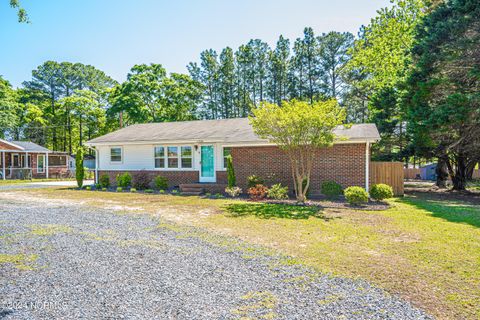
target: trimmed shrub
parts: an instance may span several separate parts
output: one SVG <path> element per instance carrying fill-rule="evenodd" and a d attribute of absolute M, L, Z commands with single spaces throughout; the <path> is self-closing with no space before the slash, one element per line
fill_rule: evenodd
<path fill-rule="evenodd" d="M 75 173 L 77 182 L 78 188 L 82 188 L 83 184 L 84 177 L 85 171 L 84 173 L 83 158 L 83 148 L 79 147 L 77 150 L 75 159 L 76 165 Z"/>
<path fill-rule="evenodd" d="M 101 187 L 100 183 L 98 183 L 94 185 L 94 188 L 97 190 L 101 190 L 102 186 Z"/>
<path fill-rule="evenodd" d="M 130 192 L 135 193 L 137 192 L 137 189 L 136 188 L 132 188 L 131 187 Z"/>
<path fill-rule="evenodd" d="M 231 188 L 235 187 L 236 183 L 236 178 L 233 165 L 233 159 L 231 155 L 230 154 L 227 158 L 227 179 L 228 187 Z"/>
<path fill-rule="evenodd" d="M 247 178 L 247 187 L 250 188 L 254 187 L 258 185 L 264 185 L 264 179 L 260 178 L 261 177 L 254 175 L 252 175 Z"/>
<path fill-rule="evenodd" d="M 123 188 L 121 187 L 117 187 L 116 191 L 118 192 L 122 192 L 123 190 Z"/>
<path fill-rule="evenodd" d="M 168 180 L 166 177 L 160 176 L 156 176 L 154 179 L 154 184 L 156 189 L 159 190 L 163 190 L 168 189 Z"/>
<path fill-rule="evenodd" d="M 266 197 L 268 190 L 268 188 L 262 184 L 257 184 L 256 186 L 249 188 L 247 192 L 252 200 L 258 201 L 263 199 Z"/>
<path fill-rule="evenodd" d="M 100 190 L 105 191 L 107 191 L 107 189 L 108 188 L 104 187 Z"/>
<path fill-rule="evenodd" d="M 324 181 L 321 186 L 321 193 L 329 198 L 336 198 L 343 194 L 343 190 L 341 185 L 333 181 Z"/>
<path fill-rule="evenodd" d="M 288 188 L 287 186 L 283 187 L 282 186 L 279 182 L 278 184 L 275 184 L 270 187 L 267 192 L 267 197 L 272 199 L 279 200 L 288 199 Z"/>
<path fill-rule="evenodd" d="M 165 194 L 165 190 L 161 189 L 159 191 L 160 194 Z"/>
<path fill-rule="evenodd" d="M 141 170 L 143 171 L 138 171 L 134 173 L 133 177 L 133 181 L 132 185 L 138 190 L 148 189 L 150 186 L 151 180 L 150 176 L 148 172 Z"/>
<path fill-rule="evenodd" d="M 368 194 L 363 187 L 353 186 L 349 187 L 344 190 L 344 194 L 347 201 L 352 205 L 360 205 L 360 204 L 368 202 Z"/>
<path fill-rule="evenodd" d="M 392 187 L 386 184 L 376 184 L 371 187 L 370 194 L 371 197 L 376 200 L 379 201 L 386 199 L 391 198 L 394 196 L 393 189 Z"/>
<path fill-rule="evenodd" d="M 151 189 L 145 189 L 144 192 L 147 193 L 152 193 L 155 191 Z"/>
<path fill-rule="evenodd" d="M 91 189 L 91 186 L 87 186 L 84 188 L 88 191 L 92 190 Z"/>
<path fill-rule="evenodd" d="M 221 199 L 225 197 L 220 193 L 216 193 L 214 196 L 215 198 L 220 199 Z"/>
<path fill-rule="evenodd" d="M 242 192 L 242 189 L 234 186 L 235 187 L 228 187 L 225 189 L 225 193 L 229 195 L 231 198 L 239 196 Z"/>
<path fill-rule="evenodd" d="M 171 193 L 176 195 L 177 194 L 180 192 L 176 189 L 175 189 L 171 191 Z"/>
<path fill-rule="evenodd" d="M 124 188 L 128 188 L 131 184 L 132 180 L 132 176 L 127 172 L 125 172 L 125 173 L 117 175 L 116 178 L 117 186 Z"/>
<path fill-rule="evenodd" d="M 108 188 L 110 185 L 110 176 L 107 174 L 102 174 L 99 179 L 99 183 L 102 188 Z"/>

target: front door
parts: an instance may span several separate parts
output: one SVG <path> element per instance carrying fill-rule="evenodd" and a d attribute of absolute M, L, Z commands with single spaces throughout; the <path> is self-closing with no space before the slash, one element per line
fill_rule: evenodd
<path fill-rule="evenodd" d="M 213 145 L 204 145 L 206 146 L 201 146 L 201 159 L 200 166 L 201 164 L 200 177 L 200 182 L 214 182 L 216 181 L 214 165 L 214 149 Z"/>

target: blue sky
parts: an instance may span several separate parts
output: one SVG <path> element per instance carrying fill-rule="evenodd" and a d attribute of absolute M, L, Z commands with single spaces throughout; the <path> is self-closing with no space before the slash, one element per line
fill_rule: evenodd
<path fill-rule="evenodd" d="M 31 78 L 31 70 L 47 60 L 79 62 L 93 65 L 119 81 L 123 81 L 132 65 L 142 63 L 161 63 L 170 72 L 186 72 L 186 65 L 191 61 L 197 61 L 201 51 L 210 48 L 220 50 L 227 45 L 235 49 L 252 38 L 259 38 L 273 46 L 281 33 L 292 40 L 301 36 L 304 26 L 311 26 L 317 34 L 333 30 L 357 33 L 359 26 L 368 23 L 378 9 L 389 4 L 388 0 L 215 0 L 59 0 L 21 0 L 23 7 L 28 11 L 32 24 L 17 24 L 15 11 L 9 8 L 7 0 L 0 0 L 0 74 L 15 86 Z"/>

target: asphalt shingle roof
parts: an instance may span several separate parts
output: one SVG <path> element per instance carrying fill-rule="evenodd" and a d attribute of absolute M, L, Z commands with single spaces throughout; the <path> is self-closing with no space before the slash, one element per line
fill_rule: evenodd
<path fill-rule="evenodd" d="M 23 151 L 34 152 L 46 152 L 50 151 L 50 150 L 46 148 L 32 142 L 28 141 L 9 141 L 9 142 L 22 148 L 23 148 Z"/>
<path fill-rule="evenodd" d="M 255 135 L 252 127 L 249 123 L 248 118 L 235 118 L 233 119 L 207 120 L 156 123 L 140 124 L 132 125 L 89 141 L 88 144 L 120 143 L 141 142 L 173 142 L 177 141 L 186 142 L 215 142 L 238 143 L 267 142 Z M 357 124 L 347 128 L 340 126 L 335 130 L 335 134 L 340 137 L 344 137 L 350 140 L 378 140 L 380 137 L 375 124 Z"/>

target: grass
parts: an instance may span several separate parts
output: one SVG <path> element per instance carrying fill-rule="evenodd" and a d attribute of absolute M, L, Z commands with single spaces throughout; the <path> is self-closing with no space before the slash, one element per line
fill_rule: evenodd
<path fill-rule="evenodd" d="M 238 237 L 246 241 L 279 251 L 294 258 L 295 263 L 300 262 L 323 272 L 341 276 L 363 278 L 393 293 L 398 294 L 439 318 L 480 319 L 480 207 L 456 201 L 446 201 L 436 200 L 425 194 L 390 200 L 391 208 L 384 211 L 369 211 L 338 209 L 326 209 L 321 212 L 319 208 L 256 203 L 227 199 L 208 199 L 167 195 L 124 194 L 52 189 L 37 189 L 14 192 L 41 198 L 55 198 L 61 201 L 82 202 L 86 205 L 102 207 L 119 206 L 128 211 L 130 207 L 144 210 L 130 212 L 158 214 L 176 223 L 181 228 L 192 226 L 204 228 L 212 233 Z M 248 307 L 238 310 L 248 313 Z"/>
<path fill-rule="evenodd" d="M 0 254 L 0 264 L 13 264 L 17 269 L 24 270 L 31 270 L 35 269 L 30 265 L 33 263 L 37 260 L 38 256 L 36 255 L 14 254 Z"/>

